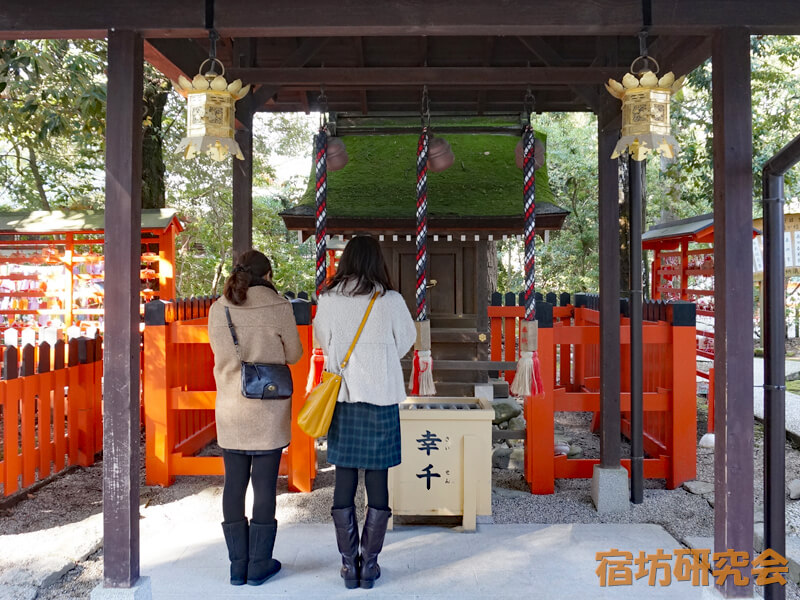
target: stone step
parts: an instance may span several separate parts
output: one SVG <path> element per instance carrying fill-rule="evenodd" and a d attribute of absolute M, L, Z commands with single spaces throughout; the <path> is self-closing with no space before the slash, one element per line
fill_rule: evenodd
<path fill-rule="evenodd" d="M 445 328 L 441 327 L 437 328 L 431 327 L 431 342 L 434 343 L 482 343 L 480 338 L 481 334 L 474 328 Z M 488 342 L 488 334 L 483 334 L 484 338 L 483 342 Z"/>
<path fill-rule="evenodd" d="M 431 315 L 430 319 L 432 328 L 468 328 L 475 329 L 477 325 L 477 319 L 476 315 L 471 315 L 453 315 L 443 316 Z"/>
<path fill-rule="evenodd" d="M 494 398 L 509 398 L 509 384 L 503 379 L 490 378 L 490 382 L 493 387 L 493 394 Z"/>

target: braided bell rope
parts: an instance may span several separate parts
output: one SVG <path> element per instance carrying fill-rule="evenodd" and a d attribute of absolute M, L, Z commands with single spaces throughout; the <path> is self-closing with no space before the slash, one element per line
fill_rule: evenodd
<path fill-rule="evenodd" d="M 524 320 L 529 321 L 535 320 L 535 177 L 534 173 L 535 169 L 534 153 L 535 137 L 531 127 L 527 126 L 523 133 L 523 181 L 525 257 L 524 263 L 525 275 L 525 309 Z"/>
<path fill-rule="evenodd" d="M 315 173 L 316 177 L 315 210 L 315 218 L 316 232 L 315 236 L 316 248 L 316 273 L 315 282 L 318 297 L 326 280 L 326 272 L 327 246 L 326 242 L 327 230 L 327 133 L 326 127 L 321 127 L 315 139 Z"/>
<path fill-rule="evenodd" d="M 417 321 L 425 321 L 427 317 L 426 295 L 427 277 L 427 186 L 428 154 L 428 132 L 427 127 L 423 127 L 419 140 L 417 152 L 416 221 L 416 317 Z"/>

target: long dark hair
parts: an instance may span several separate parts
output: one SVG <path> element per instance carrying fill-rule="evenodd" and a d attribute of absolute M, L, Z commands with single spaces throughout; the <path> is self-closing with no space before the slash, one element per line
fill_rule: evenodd
<path fill-rule="evenodd" d="M 348 242 L 340 258 L 335 276 L 324 287 L 323 292 L 329 291 L 341 284 L 349 284 L 346 291 L 347 295 L 361 295 L 370 294 L 377 289 L 382 289 L 382 294 L 394 288 L 381 248 L 377 240 L 370 236 L 356 236 Z"/>
<path fill-rule="evenodd" d="M 241 305 L 246 301 L 248 288 L 254 285 L 263 285 L 275 290 L 275 286 L 264 280 L 264 275 L 271 275 L 273 271 L 270 260 L 261 252 L 254 250 L 248 250 L 240 255 L 236 260 L 231 274 L 225 282 L 223 294 L 228 301 L 235 305 Z"/>

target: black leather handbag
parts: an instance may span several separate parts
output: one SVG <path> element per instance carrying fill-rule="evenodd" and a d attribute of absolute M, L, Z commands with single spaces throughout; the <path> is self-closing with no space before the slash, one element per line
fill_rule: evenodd
<path fill-rule="evenodd" d="M 228 307 L 224 307 L 228 324 L 233 340 L 237 355 L 241 364 L 241 385 L 242 393 L 245 397 L 253 399 L 275 400 L 291 398 L 293 391 L 293 384 L 290 368 L 285 364 L 254 363 L 242 362 L 237 338 Z"/>

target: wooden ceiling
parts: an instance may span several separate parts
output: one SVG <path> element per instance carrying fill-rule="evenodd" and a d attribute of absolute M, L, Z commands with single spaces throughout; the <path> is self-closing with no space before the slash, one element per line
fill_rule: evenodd
<path fill-rule="evenodd" d="M 208 26 L 219 31 L 218 53 L 231 76 L 255 85 L 254 106 L 257 111 L 308 111 L 317 109 L 321 88 L 326 92 L 329 110 L 341 113 L 388 113 L 419 114 L 422 85 L 429 86 L 431 111 L 479 115 L 521 111 L 526 88 L 534 93 L 537 111 L 600 111 L 602 106 L 616 105 L 601 86 L 607 78 L 621 76 L 639 53 L 637 34 L 647 21 L 649 53 L 660 61 L 662 71 L 688 72 L 711 56 L 710 36 L 718 27 L 743 27 L 753 34 L 800 34 L 800 2 L 784 0 L 440 0 L 269 0 L 153 0 L 96 2 L 92 0 L 5 0 L 0 8 L 0 39 L 35 37 L 104 37 L 111 28 L 136 30 L 146 38 L 146 58 L 173 79 L 180 73 L 192 77 L 208 54 Z"/>
<path fill-rule="evenodd" d="M 478 115 L 521 111 L 527 88 L 534 93 L 536 111 L 597 111 L 606 94 L 602 84 L 610 77 L 620 79 L 639 52 L 638 40 L 631 36 L 383 36 L 339 36 L 300 38 L 225 38 L 218 43 L 217 55 L 226 65 L 228 79 L 238 78 L 255 86 L 256 111 L 318 111 L 320 94 L 324 90 L 329 110 L 339 113 L 383 114 L 417 114 L 420 109 L 423 84 L 429 89 L 431 111 Z M 172 78 L 181 72 L 191 78 L 208 53 L 208 40 L 148 39 L 146 58 Z M 682 75 L 702 63 L 710 54 L 710 43 L 706 36 L 661 36 L 650 39 L 650 53 L 667 69 Z"/>

